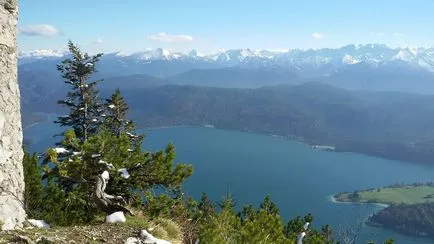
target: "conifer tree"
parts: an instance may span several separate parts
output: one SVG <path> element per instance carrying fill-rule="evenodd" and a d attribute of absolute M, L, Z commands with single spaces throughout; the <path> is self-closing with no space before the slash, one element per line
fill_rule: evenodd
<path fill-rule="evenodd" d="M 106 109 L 99 102 L 98 93 L 95 86 L 99 81 L 89 82 L 90 77 L 95 71 L 95 64 L 99 61 L 101 54 L 92 57 L 82 52 L 70 41 L 69 46 L 72 58 L 64 60 L 57 68 L 71 87 L 67 99 L 59 102 L 70 109 L 70 115 L 59 117 L 57 123 L 71 128 L 64 133 L 64 138 L 57 144 L 57 148 L 48 149 L 43 163 L 44 169 L 44 178 L 50 183 L 50 187 L 59 199 L 64 199 L 68 207 L 68 211 L 62 214 L 66 219 L 73 218 L 72 222 L 89 221 L 96 212 L 98 208 L 103 211 L 112 213 L 116 206 L 115 200 L 122 200 L 122 204 L 128 202 L 140 200 L 136 196 L 145 196 L 147 192 L 157 187 L 165 190 L 169 198 L 179 198 L 181 186 L 185 179 L 192 174 L 192 166 L 184 164 L 175 164 L 175 150 L 172 144 L 168 145 L 165 150 L 154 152 L 143 151 L 141 147 L 143 136 L 133 135 L 134 123 L 126 119 L 128 107 L 118 89 L 106 102 Z M 101 176 L 103 172 L 110 175 L 108 182 L 104 181 L 104 189 L 98 187 L 102 180 Z M 65 219 L 58 219 L 55 221 L 63 223 Z M 106 198 L 107 194 L 117 197 L 111 198 Z M 101 205 L 102 201 L 107 205 Z M 168 203 L 173 201 L 164 201 Z"/>
<path fill-rule="evenodd" d="M 215 215 L 215 208 L 213 203 L 208 197 L 206 194 L 207 193 L 203 193 L 201 197 L 201 199 L 198 205 L 198 208 L 200 212 L 201 217 L 205 219 L 205 220 Z"/>
<path fill-rule="evenodd" d="M 235 203 L 232 197 L 229 195 L 219 204 L 221 208 L 221 212 L 217 215 L 213 216 L 207 221 L 203 221 L 199 229 L 199 236 L 200 242 L 207 243 L 243 243 L 241 240 L 241 222 L 239 217 L 235 214 L 234 209 Z"/>
<path fill-rule="evenodd" d="M 24 207 L 29 217 L 33 218 L 37 218 L 40 211 L 39 207 L 42 203 L 42 197 L 43 191 L 42 184 L 41 169 L 39 165 L 39 161 L 36 153 L 31 155 L 24 149 L 23 165 L 24 177 L 25 188 L 24 195 Z"/>
<path fill-rule="evenodd" d="M 101 114 L 102 110 L 97 91 L 96 86 L 101 80 L 89 81 L 91 77 L 96 71 L 96 64 L 100 59 L 103 54 L 98 54 L 94 56 L 90 56 L 86 53 L 83 53 L 80 48 L 70 41 L 68 43 L 68 47 L 72 57 L 64 60 L 63 62 L 56 67 L 62 74 L 65 83 L 71 85 L 71 91 L 68 92 L 66 99 L 57 102 L 69 109 L 69 114 L 65 116 L 60 116 L 56 122 L 63 126 L 72 127 L 77 137 L 83 142 L 87 140 L 89 136 L 95 134 L 101 122 Z"/>
<path fill-rule="evenodd" d="M 114 93 L 106 101 L 104 105 L 105 109 L 105 113 L 103 115 L 105 118 L 104 122 L 104 126 L 111 132 L 119 137 L 124 132 L 131 140 L 133 142 L 141 141 L 144 137 L 134 134 L 135 126 L 134 122 L 132 120 L 128 120 L 127 115 L 129 108 L 122 95 L 119 89 L 116 89 Z"/>
<path fill-rule="evenodd" d="M 275 204 L 271 200 L 269 196 L 266 196 L 264 200 L 260 205 L 259 209 L 255 211 L 251 206 L 244 209 L 243 214 L 247 214 L 247 216 L 243 216 L 242 227 L 242 243 L 285 243 L 286 239 L 284 235 L 283 223 L 279 214 L 279 210 Z"/>

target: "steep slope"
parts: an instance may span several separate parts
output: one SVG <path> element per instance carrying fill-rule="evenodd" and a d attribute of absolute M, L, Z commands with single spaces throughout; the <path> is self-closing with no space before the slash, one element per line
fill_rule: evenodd
<path fill-rule="evenodd" d="M 60 75 L 40 70 L 31 70 L 21 69 L 18 74 L 20 89 L 21 87 L 21 100 L 22 110 L 27 113 L 38 112 L 61 112 L 62 108 L 57 103 L 57 101 L 64 98 L 67 92 L 67 87 Z M 118 88 L 122 89 L 138 89 L 138 90 L 160 86 L 168 84 L 168 81 L 155 77 L 147 75 L 128 75 L 108 78 L 103 80 L 100 86 L 101 96 L 106 97 L 113 93 L 114 90 Z M 102 75 L 98 73 L 98 76 L 92 79 L 99 79 Z M 27 121 L 23 121 L 27 125 Z"/>
<path fill-rule="evenodd" d="M 166 78 L 174 84 L 185 85 L 231 88 L 256 88 L 269 85 L 290 84 L 299 84 L 304 81 L 288 70 L 282 69 L 257 69 L 235 68 L 224 68 L 220 69 L 207 69 L 197 70 L 199 69 L 192 70 Z"/>

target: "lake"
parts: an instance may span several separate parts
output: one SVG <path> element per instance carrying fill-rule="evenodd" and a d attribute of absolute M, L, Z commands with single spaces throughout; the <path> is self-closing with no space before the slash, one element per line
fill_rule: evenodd
<path fill-rule="evenodd" d="M 178 162 L 194 164 L 194 175 L 185 183 L 185 191 L 199 200 L 201 193 L 206 192 L 214 201 L 220 201 L 229 189 L 240 207 L 245 203 L 251 203 L 257 206 L 268 193 L 279 207 L 282 215 L 286 220 L 297 215 L 303 215 L 310 212 L 314 217 L 313 227 L 317 227 L 329 223 L 337 231 L 340 225 L 354 225 L 359 217 L 365 218 L 382 207 L 377 205 L 333 203 L 329 196 L 338 192 L 390 185 L 396 183 L 406 183 L 434 181 L 434 167 L 384 159 L 351 153 L 338 153 L 315 150 L 301 143 L 270 136 L 199 127 L 177 127 L 143 130 L 146 135 L 144 147 L 150 150 L 163 149 L 168 142 L 175 143 Z M 24 130 L 25 137 L 32 138 L 34 144 L 30 147 L 31 151 L 43 151 L 52 143 L 54 134 L 60 131 L 58 127 L 50 122 L 45 121 Z M 369 240 L 375 240 L 379 243 L 392 236 L 397 243 L 420 244 L 434 242 L 424 239 L 404 236 L 390 230 L 364 226 L 359 243 Z"/>

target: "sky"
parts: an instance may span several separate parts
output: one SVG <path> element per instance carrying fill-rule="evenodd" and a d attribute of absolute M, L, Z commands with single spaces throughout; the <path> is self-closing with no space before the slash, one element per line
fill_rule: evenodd
<path fill-rule="evenodd" d="M 265 0 L 122 0 L 20 0 L 19 27 L 18 43 L 20 51 L 28 51 L 38 49 L 64 49 L 68 40 L 77 43 L 88 52 L 109 52 L 120 51 L 128 53 L 144 50 L 148 48 L 167 48 L 184 52 L 194 49 L 204 53 L 208 53 L 224 49 L 246 48 L 257 49 L 283 50 L 299 48 L 304 49 L 335 48 L 350 44 L 382 43 L 392 47 L 419 46 L 434 47 L 434 0 Z"/>

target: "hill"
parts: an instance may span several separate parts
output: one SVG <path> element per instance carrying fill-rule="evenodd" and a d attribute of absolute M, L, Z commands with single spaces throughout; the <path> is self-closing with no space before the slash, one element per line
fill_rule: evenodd
<path fill-rule="evenodd" d="M 132 115 L 143 127 L 182 125 L 200 125 L 211 124 L 219 128 L 279 135 L 315 144 L 335 145 L 337 151 L 352 151 L 401 160 L 428 163 L 432 163 L 433 128 L 434 116 L 434 96 L 399 93 L 365 92 L 348 91 L 321 83 L 306 83 L 294 86 L 273 86 L 256 89 L 230 89 L 171 85 L 141 90 L 123 89 L 124 94 L 129 104 L 135 104 L 137 109 L 132 111 Z"/>
<path fill-rule="evenodd" d="M 255 89 L 243 88 L 227 88 L 205 87 L 205 84 L 214 85 L 225 77 L 215 78 L 211 73 L 217 71 L 220 75 L 221 70 L 196 70 L 189 76 L 179 75 L 167 80 L 146 75 L 133 75 L 108 78 L 100 86 L 101 95 L 108 96 L 115 88 L 120 87 L 127 101 L 133 107 L 132 116 L 144 127 L 183 125 L 197 125 L 212 124 L 219 128 L 278 135 L 314 144 L 334 145 L 337 151 L 347 151 L 364 153 L 399 160 L 428 163 L 432 163 L 434 140 L 434 96 L 396 92 L 350 91 L 319 82 L 307 82 L 296 85 L 274 85 Z M 22 118 L 32 118 L 31 114 L 35 112 L 45 112 L 66 113 L 55 102 L 65 96 L 65 86 L 58 76 L 44 75 L 43 71 L 29 71 L 21 70 L 20 75 L 20 84 L 22 88 L 22 109 L 26 115 Z M 223 85 L 228 86 L 236 80 L 240 81 L 237 86 L 245 87 L 256 86 L 262 81 L 274 84 L 281 82 L 299 82 L 298 78 L 286 79 L 287 74 L 274 71 L 262 72 L 243 69 L 226 69 L 223 73 L 239 78 L 232 80 L 228 78 Z M 204 86 L 173 85 L 172 83 L 185 84 L 204 84 Z M 270 72 L 274 73 L 275 80 L 266 80 L 262 77 L 270 77 Z M 196 77 L 189 80 L 185 77 Z M 24 121 L 26 125 L 32 122 Z"/>
<path fill-rule="evenodd" d="M 416 204 L 409 204 L 411 205 L 402 204 L 390 206 L 382 210 L 370 217 L 368 224 L 375 226 L 379 226 L 392 229 L 403 234 L 416 236 L 430 238 L 434 238 L 434 230 L 433 226 L 434 218 L 434 203 L 418 203 Z"/>
<path fill-rule="evenodd" d="M 211 87 L 234 88 L 259 88 L 268 85 L 293 84 L 299 84 L 304 81 L 294 73 L 288 70 L 282 69 L 259 69 L 237 68 L 224 68 L 220 69 L 198 69 L 192 70 L 166 78 L 172 82 L 170 83 L 181 85 L 206 86 Z"/>

